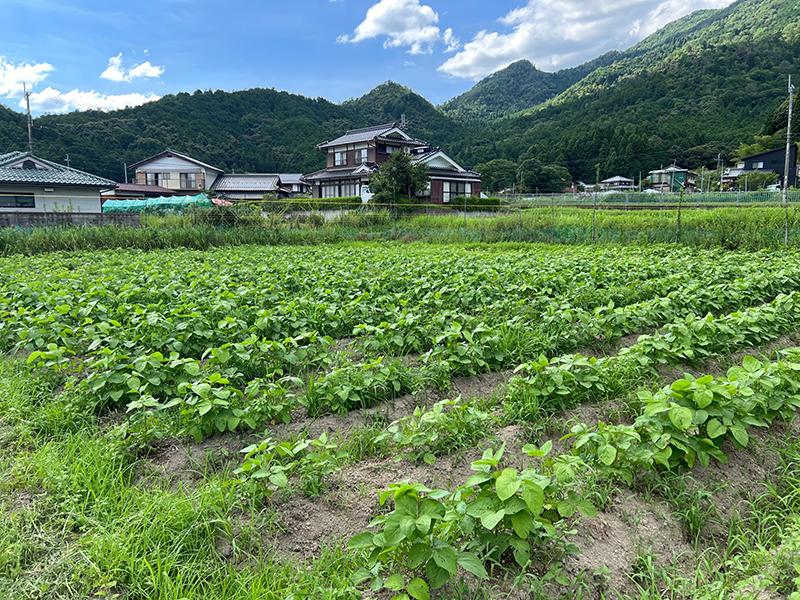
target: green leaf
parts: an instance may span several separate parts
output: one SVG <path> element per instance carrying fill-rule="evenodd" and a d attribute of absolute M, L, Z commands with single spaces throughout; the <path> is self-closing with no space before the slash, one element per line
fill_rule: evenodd
<path fill-rule="evenodd" d="M 455 575 L 457 571 L 456 560 L 456 553 L 451 547 L 446 546 L 444 547 L 433 551 L 433 560 L 438 566 L 446 570 L 453 575 Z"/>
<path fill-rule="evenodd" d="M 369 532 L 365 532 L 352 537 L 348 544 L 348 549 L 357 549 L 370 548 L 374 545 L 373 542 L 373 534 Z"/>
<path fill-rule="evenodd" d="M 426 576 L 432 588 L 437 589 L 445 585 L 451 578 L 450 572 L 438 566 L 435 561 L 429 560 L 426 565 Z"/>
<path fill-rule="evenodd" d="M 484 515 L 481 519 L 481 524 L 487 529 L 492 529 L 502 520 L 506 513 L 501 509 L 501 510 L 491 513 Z"/>
<path fill-rule="evenodd" d="M 544 501 L 544 493 L 542 488 L 534 482 L 528 481 L 524 481 L 522 488 L 522 496 L 532 515 L 537 516 L 541 513 Z"/>
<path fill-rule="evenodd" d="M 532 527 L 533 521 L 530 514 L 526 511 L 522 511 L 515 514 L 511 515 L 510 519 L 515 533 L 520 539 L 527 539 L 530 533 Z"/>
<path fill-rule="evenodd" d="M 762 367 L 761 362 L 755 358 L 750 356 L 746 356 L 743 360 L 743 367 L 750 373 L 754 372 Z"/>
<path fill-rule="evenodd" d="M 744 427 L 738 426 L 734 426 L 730 428 L 730 431 L 736 441 L 742 446 L 747 446 L 749 440 L 749 436 Z"/>
<path fill-rule="evenodd" d="M 210 392 L 211 388 L 210 384 L 206 383 L 202 383 L 198 384 L 195 384 L 191 386 L 192 391 L 202 398 L 207 396 Z"/>
<path fill-rule="evenodd" d="M 591 518 L 597 515 L 597 511 L 593 504 L 587 500 L 581 500 L 576 503 L 576 507 L 580 513 L 586 517 Z"/>
<path fill-rule="evenodd" d="M 193 376 L 193 377 L 199 375 L 200 371 L 200 365 L 196 362 L 189 362 L 184 365 L 184 369 L 188 375 Z"/>
<path fill-rule="evenodd" d="M 465 570 L 480 578 L 484 579 L 488 578 L 488 574 L 484 566 L 476 554 L 467 552 L 460 552 L 457 556 L 457 563 Z"/>
<path fill-rule="evenodd" d="M 496 482 L 496 488 L 498 497 L 502 500 L 506 500 L 516 493 L 520 486 L 520 482 L 517 478 L 517 470 L 512 468 L 504 469 Z"/>
<path fill-rule="evenodd" d="M 712 391 L 707 389 L 704 389 L 695 391 L 694 395 L 694 399 L 699 408 L 705 408 L 709 406 L 713 401 L 714 395 Z"/>
<path fill-rule="evenodd" d="M 566 501 L 562 501 L 558 503 L 557 508 L 559 515 L 565 518 L 571 517 L 575 513 L 576 507 L 571 503 Z"/>
<path fill-rule="evenodd" d="M 717 419 L 713 418 L 708 421 L 707 428 L 707 433 L 709 438 L 713 439 L 725 434 L 728 428 Z"/>
<path fill-rule="evenodd" d="M 358 585 L 363 582 L 372 577 L 372 573 L 364 567 L 360 567 L 351 577 L 352 585 Z"/>
<path fill-rule="evenodd" d="M 402 590 L 405 586 L 405 582 L 403 577 L 400 573 L 396 573 L 387 578 L 384 582 L 384 587 L 385 587 L 393 591 L 397 591 Z"/>
<path fill-rule="evenodd" d="M 669 412 L 669 417 L 674 426 L 682 431 L 685 431 L 692 425 L 693 415 L 691 410 L 685 407 L 674 405 Z"/>
<path fill-rule="evenodd" d="M 597 455 L 601 462 L 607 466 L 609 466 L 614 463 L 617 455 L 617 451 L 615 447 L 609 444 L 605 444 L 598 449 Z"/>
<path fill-rule="evenodd" d="M 430 600 L 430 593 L 428 584 L 421 578 L 417 577 L 417 578 L 412 579 L 406 587 L 406 592 L 413 598 L 417 600 Z"/>

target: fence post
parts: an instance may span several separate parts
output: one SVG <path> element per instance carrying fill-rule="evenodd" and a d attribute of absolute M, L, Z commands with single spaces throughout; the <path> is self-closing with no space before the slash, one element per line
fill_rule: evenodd
<path fill-rule="evenodd" d="M 677 215 L 676 236 L 675 240 L 676 244 L 680 241 L 681 216 L 683 196 L 683 192 L 682 188 L 679 194 Z"/>
<path fill-rule="evenodd" d="M 595 241 L 595 224 L 597 204 L 597 191 L 595 190 L 593 197 L 592 225 L 592 235 L 591 240 L 593 244 Z"/>
<path fill-rule="evenodd" d="M 518 241 L 521 242 L 522 240 L 522 218 L 521 205 L 520 205 L 518 210 L 519 214 L 519 218 L 518 237 Z"/>
<path fill-rule="evenodd" d="M 551 196 L 551 210 L 552 224 L 552 228 L 555 229 L 555 196 Z"/>
<path fill-rule="evenodd" d="M 429 233 L 429 206 L 430 205 L 426 204 L 426 235 L 430 234 Z"/>
<path fill-rule="evenodd" d="M 464 199 L 464 234 L 466 238 L 467 222 L 467 198 L 465 194 Z"/>

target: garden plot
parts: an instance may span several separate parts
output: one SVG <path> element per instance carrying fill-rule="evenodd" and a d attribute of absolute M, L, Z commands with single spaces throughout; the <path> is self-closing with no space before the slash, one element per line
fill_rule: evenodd
<path fill-rule="evenodd" d="M 793 558 L 800 536 L 792 520 L 798 476 L 792 420 L 800 403 L 800 350 L 795 349 L 800 319 L 800 262 L 794 253 L 741 253 L 667 248 L 530 248 L 357 245 L 307 248 L 240 248 L 211 251 L 77 253 L 3 259 L 0 271 L 0 398 L 0 462 L 3 523 L 0 527 L 0 584 L 15 598 L 109 596 L 123 597 L 312 598 L 613 597 L 615 590 L 624 596 L 714 598 L 761 593 L 787 594 L 796 589 Z"/>

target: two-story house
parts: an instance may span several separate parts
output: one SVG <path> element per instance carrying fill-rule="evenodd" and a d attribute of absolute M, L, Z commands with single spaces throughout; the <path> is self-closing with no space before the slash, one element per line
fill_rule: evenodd
<path fill-rule="evenodd" d="M 132 165 L 128 168 L 135 169 L 135 178 L 134 183 L 143 185 L 158 186 L 168 189 L 179 195 L 192 195 L 197 194 L 199 190 L 211 189 L 214 182 L 224 171 L 181 153 L 169 149 Z"/>
<path fill-rule="evenodd" d="M 779 178 L 777 182 L 780 188 L 783 188 L 785 173 L 785 148 L 771 150 L 746 157 L 737 162 L 737 167 L 726 169 L 723 175 L 723 183 L 731 183 L 739 177 L 746 174 L 755 172 L 768 173 L 777 173 Z M 789 186 L 797 186 L 797 145 L 793 143 L 790 147 L 789 162 Z"/>
<path fill-rule="evenodd" d="M 653 189 L 662 192 L 678 192 L 682 190 L 686 192 L 694 192 L 696 181 L 696 175 L 687 169 L 679 167 L 674 164 L 666 168 L 650 171 L 645 181 L 646 184 Z"/>
<path fill-rule="evenodd" d="M 350 130 L 338 138 L 318 145 L 316 149 L 326 153 L 326 169 L 305 176 L 305 181 L 311 184 L 313 198 L 327 198 L 360 196 L 361 185 L 368 185 L 371 176 L 380 171 L 380 165 L 388 160 L 395 151 L 410 154 L 414 163 L 428 165 L 429 188 L 423 195 L 428 197 L 430 202 L 441 204 L 459 196 L 478 196 L 481 190 L 481 174 L 463 168 L 441 150 L 420 140 L 411 138 L 396 122 L 372 127 Z"/>

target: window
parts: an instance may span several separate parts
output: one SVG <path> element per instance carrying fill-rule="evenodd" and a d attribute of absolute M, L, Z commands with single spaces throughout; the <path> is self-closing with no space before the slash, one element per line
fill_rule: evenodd
<path fill-rule="evenodd" d="M 160 176 L 161 181 L 168 181 L 171 179 L 170 174 L 171 173 L 162 173 Z"/>
<path fill-rule="evenodd" d="M 394 146 L 386 146 L 386 152 L 387 154 L 391 154 L 395 152 L 398 148 Z"/>
<path fill-rule="evenodd" d="M 146 173 L 146 184 L 149 185 L 157 185 L 157 174 L 155 173 Z"/>
<path fill-rule="evenodd" d="M 334 165 L 337 166 L 342 166 L 346 165 L 346 152 L 336 152 L 335 155 Z"/>
<path fill-rule="evenodd" d="M 753 169 L 762 169 L 764 166 L 764 162 L 762 161 L 760 162 L 754 162 L 753 165 Z"/>
<path fill-rule="evenodd" d="M 353 183 L 341 184 L 341 197 L 352 197 L 357 195 L 357 184 Z"/>
<path fill-rule="evenodd" d="M 196 188 L 196 173 L 180 173 L 180 182 L 181 188 Z"/>
<path fill-rule="evenodd" d="M 471 196 L 471 183 L 459 182 L 444 182 L 443 187 L 443 202 L 447 203 L 458 197 Z"/>
<path fill-rule="evenodd" d="M 35 208 L 35 200 L 33 195 L 22 195 L 8 196 L 0 195 L 0 208 Z"/>
<path fill-rule="evenodd" d="M 357 150 L 356 153 L 356 164 L 362 164 L 367 162 L 368 158 L 368 151 L 365 147 L 365 149 Z"/>
<path fill-rule="evenodd" d="M 321 194 L 322 198 L 333 198 L 338 196 L 338 185 L 334 184 L 323 184 L 322 187 Z"/>

